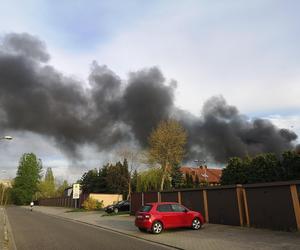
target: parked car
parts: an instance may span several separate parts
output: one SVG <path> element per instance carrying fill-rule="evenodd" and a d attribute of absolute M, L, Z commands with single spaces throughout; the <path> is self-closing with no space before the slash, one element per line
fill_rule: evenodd
<path fill-rule="evenodd" d="M 172 202 L 161 202 L 159 203 L 149 203 L 145 205 L 136 213 L 135 222 L 136 227 L 138 227 L 140 231 L 149 231 L 155 234 L 161 233 L 163 229 L 175 228 L 182 227 L 189 227 L 196 230 L 200 229 L 204 223 L 204 219 L 201 213 L 194 211 L 190 210 L 183 206 L 178 203 Z"/>
<path fill-rule="evenodd" d="M 130 201 L 126 200 L 122 201 L 121 201 L 115 204 L 110 205 L 104 208 L 105 212 L 110 213 L 115 212 L 113 213 L 118 213 L 120 211 L 130 211 Z"/>

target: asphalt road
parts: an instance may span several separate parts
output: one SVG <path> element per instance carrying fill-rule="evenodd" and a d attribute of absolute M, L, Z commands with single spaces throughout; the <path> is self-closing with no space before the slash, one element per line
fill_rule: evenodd
<path fill-rule="evenodd" d="M 7 213 L 16 246 L 18 250 L 39 250 L 58 249 L 69 250 L 67 249 L 78 250 L 84 249 L 91 250 L 95 249 L 108 250 L 112 250 L 116 249 L 120 250 L 127 249 L 133 250 L 162 249 L 171 249 L 164 246 L 131 237 L 96 227 L 80 223 L 70 221 L 47 215 L 27 209 L 19 207 L 7 207 Z"/>

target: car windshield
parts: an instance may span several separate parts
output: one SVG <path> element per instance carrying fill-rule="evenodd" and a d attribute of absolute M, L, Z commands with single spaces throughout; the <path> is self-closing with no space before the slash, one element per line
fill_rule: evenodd
<path fill-rule="evenodd" d="M 147 205 L 143 206 L 140 210 L 140 212 L 149 212 L 151 210 L 152 206 L 153 205 Z"/>

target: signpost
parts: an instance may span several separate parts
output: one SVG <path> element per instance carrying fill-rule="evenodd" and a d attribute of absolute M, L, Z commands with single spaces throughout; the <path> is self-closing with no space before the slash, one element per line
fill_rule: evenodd
<path fill-rule="evenodd" d="M 73 199 L 75 199 L 75 208 L 77 208 L 77 200 L 79 199 L 80 195 L 80 184 L 76 184 L 78 183 L 74 184 L 73 185 Z"/>

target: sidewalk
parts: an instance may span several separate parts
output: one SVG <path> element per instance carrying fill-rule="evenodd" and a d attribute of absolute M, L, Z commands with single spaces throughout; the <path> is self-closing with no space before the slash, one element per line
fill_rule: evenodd
<path fill-rule="evenodd" d="M 102 216 L 103 212 L 68 212 L 69 208 L 52 207 L 36 206 L 33 210 L 40 212 L 73 220 L 86 223 L 127 234 L 136 237 L 169 245 L 182 249 L 195 250 L 204 249 L 208 250 L 217 249 L 279 249 L 300 249 L 300 234 L 296 233 L 282 232 L 249 228 L 229 226 L 224 225 L 208 224 L 204 225 L 203 229 L 197 231 L 186 229 L 181 229 L 165 231 L 161 235 L 156 235 L 140 232 L 134 225 L 134 217 L 129 215 L 111 216 Z"/>
<path fill-rule="evenodd" d="M 4 207 L 0 207 L 0 249 L 7 250 L 15 250 L 15 247 L 11 233 L 11 230 Z"/>
<path fill-rule="evenodd" d="M 5 224 L 4 219 L 5 221 L 4 216 L 4 210 L 1 206 L 0 209 L 0 249 L 7 249 L 7 243 L 5 239 Z"/>

